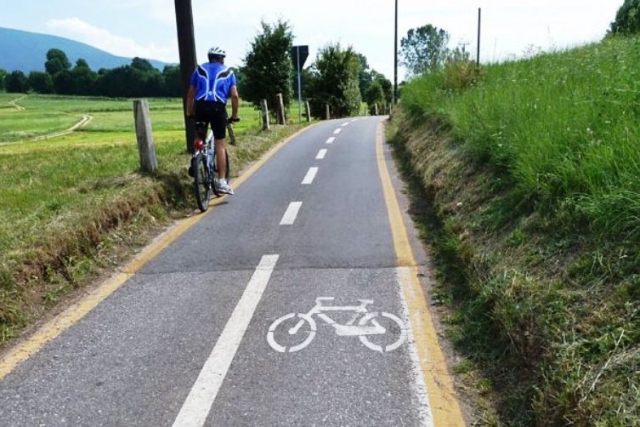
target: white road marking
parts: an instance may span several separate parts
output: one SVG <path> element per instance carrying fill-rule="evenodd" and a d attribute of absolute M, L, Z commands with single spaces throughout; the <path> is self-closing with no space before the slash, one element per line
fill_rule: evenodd
<path fill-rule="evenodd" d="M 265 290 L 280 255 L 264 255 L 256 269 L 241 298 L 228 321 L 213 350 L 206 362 L 173 424 L 173 427 L 199 427 L 203 426 L 242 339 L 258 304 Z"/>
<path fill-rule="evenodd" d="M 325 158 L 326 155 L 328 150 L 326 149 L 320 149 L 316 157 L 317 160 L 321 160 Z"/>
<path fill-rule="evenodd" d="M 335 140 L 337 138 L 333 137 L 331 137 L 327 139 L 326 143 L 328 144 L 332 144 Z"/>
<path fill-rule="evenodd" d="M 312 183 L 317 173 L 319 168 L 317 167 L 311 167 L 308 171 L 306 175 L 301 184 L 303 185 L 307 185 Z"/>
<path fill-rule="evenodd" d="M 397 288 L 402 307 L 402 319 L 406 327 L 409 352 L 409 356 L 412 363 L 411 375 L 412 379 L 414 392 L 417 397 L 416 402 L 418 402 L 418 411 L 421 421 L 419 424 L 426 427 L 434 427 L 433 415 L 429 403 L 429 399 L 426 385 L 422 371 L 422 367 L 417 350 L 412 325 L 409 316 L 409 308 L 402 289 L 402 283 L 409 281 L 408 277 L 411 273 L 410 269 L 406 267 L 396 267 L 396 274 L 398 289 Z"/>
<path fill-rule="evenodd" d="M 334 130 L 334 134 L 338 134 L 340 133 L 342 129 L 340 128 Z"/>
<path fill-rule="evenodd" d="M 296 202 L 291 202 L 286 211 L 279 225 L 291 225 L 294 223 L 298 213 L 303 203 L 298 201 Z"/>
<path fill-rule="evenodd" d="M 351 123 L 347 122 L 345 123 L 343 123 L 342 126 L 343 127 L 347 126 Z"/>

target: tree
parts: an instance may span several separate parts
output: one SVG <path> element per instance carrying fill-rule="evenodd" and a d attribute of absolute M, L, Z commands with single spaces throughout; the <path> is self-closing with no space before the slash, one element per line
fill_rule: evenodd
<path fill-rule="evenodd" d="M 379 108 L 385 101 L 385 95 L 381 85 L 378 81 L 373 81 L 369 86 L 365 95 L 365 100 L 368 105 L 370 114 L 375 114 L 375 105 L 377 104 Z"/>
<path fill-rule="evenodd" d="M 50 49 L 46 55 L 47 60 L 45 63 L 45 71 L 53 77 L 60 72 L 70 70 L 71 64 L 69 61 L 65 52 L 59 49 Z"/>
<path fill-rule="evenodd" d="M 360 106 L 362 99 L 359 86 L 359 72 L 361 64 L 357 55 L 350 46 L 346 51 L 341 48 L 340 44 L 329 45 L 318 52 L 317 59 L 311 68 L 311 76 L 307 85 L 311 112 L 314 117 L 324 117 L 325 105 L 329 104 L 332 117 L 341 117 L 356 115 L 360 112 Z"/>
<path fill-rule="evenodd" d="M 95 83 L 97 79 L 97 74 L 91 70 L 87 62 L 83 59 L 78 59 L 75 66 L 71 71 L 71 75 L 74 87 L 73 93 L 77 95 L 90 95 L 95 94 Z"/>
<path fill-rule="evenodd" d="M 293 36 L 288 23 L 279 21 L 272 26 L 262 21 L 262 33 L 257 36 L 251 44 L 251 49 L 243 60 L 245 64 L 240 70 L 242 77 L 242 89 L 241 96 L 258 107 L 264 98 L 270 106 L 277 105 L 277 94 L 281 92 L 285 108 L 289 107 L 293 94 L 293 66 L 291 55 Z M 275 112 L 275 108 L 271 107 L 270 111 Z"/>
<path fill-rule="evenodd" d="M 33 71 L 29 73 L 28 80 L 28 86 L 34 91 L 41 94 L 50 94 L 54 92 L 53 80 L 49 74 L 45 72 L 39 71 Z"/>
<path fill-rule="evenodd" d="M 401 38 L 401 65 L 406 66 L 410 75 L 416 76 L 434 71 L 443 65 L 448 53 L 449 33 L 430 24 L 426 25 L 415 29 L 410 29 L 405 37 Z"/>
<path fill-rule="evenodd" d="M 610 24 L 610 33 L 628 34 L 632 34 L 640 32 L 640 0 L 625 0 L 622 6 L 618 10 L 616 16 L 615 21 Z"/>
<path fill-rule="evenodd" d="M 6 91 L 10 93 L 26 93 L 29 89 L 27 76 L 21 70 L 17 70 L 12 72 L 5 77 L 5 83 Z"/>
<path fill-rule="evenodd" d="M 6 70 L 0 68 L 0 91 L 5 90 L 5 79 L 7 75 L 8 74 Z"/>
<path fill-rule="evenodd" d="M 163 81 L 164 85 L 163 94 L 164 96 L 173 97 L 181 97 L 182 90 L 181 87 L 181 72 L 179 66 L 166 65 L 163 70 Z"/>

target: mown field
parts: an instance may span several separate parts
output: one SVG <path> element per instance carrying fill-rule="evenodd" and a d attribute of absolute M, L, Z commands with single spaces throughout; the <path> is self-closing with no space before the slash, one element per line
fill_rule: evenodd
<path fill-rule="evenodd" d="M 154 175 L 141 173 L 135 130 L 132 100 L 9 94 L 0 93 L 0 348 L 101 274 L 121 263 L 173 220 L 194 214 L 195 203 L 191 195 L 191 181 L 187 173 L 189 158 L 187 153 L 181 99 L 150 99 L 149 104 L 159 171 Z M 272 126 L 270 131 L 260 131 L 259 112 L 244 104 L 240 112 L 241 121 L 234 126 L 238 143 L 229 147 L 232 177 L 280 140 L 300 129 L 303 125 Z M 85 126 L 67 135 L 51 138 L 46 137 L 69 129 L 88 115 L 92 120 Z"/>
<path fill-rule="evenodd" d="M 438 275 L 437 301 L 451 309 L 445 325 L 463 359 L 455 369 L 462 376 L 461 392 L 479 399 L 482 415 L 479 424 L 513 426 L 640 426 L 640 127 L 640 39 L 612 39 L 577 49 L 544 54 L 523 60 L 489 65 L 477 70 L 473 64 L 450 63 L 443 71 L 413 81 L 403 88 L 400 107 L 394 114 L 392 143 L 411 181 L 416 214 L 433 249 Z"/>

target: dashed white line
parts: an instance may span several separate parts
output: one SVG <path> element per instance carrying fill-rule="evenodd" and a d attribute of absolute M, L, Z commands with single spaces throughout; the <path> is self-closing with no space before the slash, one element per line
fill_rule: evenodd
<path fill-rule="evenodd" d="M 325 158 L 326 155 L 328 150 L 326 149 L 320 149 L 316 157 L 317 160 L 321 160 Z"/>
<path fill-rule="evenodd" d="M 328 144 L 332 144 L 335 140 L 337 138 L 333 137 L 331 137 L 327 139 L 326 143 Z"/>
<path fill-rule="evenodd" d="M 225 377 L 257 306 L 265 290 L 280 255 L 264 255 L 256 269 L 241 298 L 228 321 L 213 350 L 204 365 L 177 417 L 172 427 L 202 427 L 205 422 L 222 383 Z"/>
<path fill-rule="evenodd" d="M 342 129 L 340 128 L 338 128 L 334 130 L 334 134 L 338 134 L 340 133 Z"/>
<path fill-rule="evenodd" d="M 350 123 L 351 122 L 346 122 L 342 124 L 342 127 L 348 126 Z"/>
<path fill-rule="evenodd" d="M 279 225 L 293 225 L 293 224 L 302 205 L 302 202 L 298 201 L 296 202 L 291 202 L 286 211 Z"/>
<path fill-rule="evenodd" d="M 319 168 L 317 167 L 311 167 L 308 171 L 306 175 L 301 184 L 303 185 L 307 185 L 312 183 L 317 173 Z"/>

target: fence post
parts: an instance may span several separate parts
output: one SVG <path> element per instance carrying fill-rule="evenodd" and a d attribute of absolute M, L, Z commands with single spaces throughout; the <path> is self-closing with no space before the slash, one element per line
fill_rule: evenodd
<path fill-rule="evenodd" d="M 378 109 L 378 105 L 376 102 L 374 105 L 374 114 L 376 117 L 379 113 Z"/>
<path fill-rule="evenodd" d="M 281 93 L 278 93 L 277 96 L 278 103 L 277 110 L 277 114 L 278 124 L 283 125 L 284 125 L 286 120 L 285 115 L 284 108 L 283 97 Z"/>
<path fill-rule="evenodd" d="M 139 151 L 141 167 L 143 171 L 153 173 L 157 171 L 158 167 L 157 158 L 154 145 L 151 124 L 148 101 L 144 98 L 139 100 L 134 100 L 134 114 L 137 142 Z"/>
<path fill-rule="evenodd" d="M 309 122 L 310 122 L 311 118 L 310 110 L 310 106 L 308 101 L 305 101 L 305 109 L 306 121 Z"/>
<path fill-rule="evenodd" d="M 264 99 L 261 102 L 262 122 L 262 130 L 269 130 L 269 117 L 267 101 L 268 100 Z"/>
<path fill-rule="evenodd" d="M 325 119 L 328 120 L 330 119 L 330 108 L 329 104 L 325 104 Z"/>

